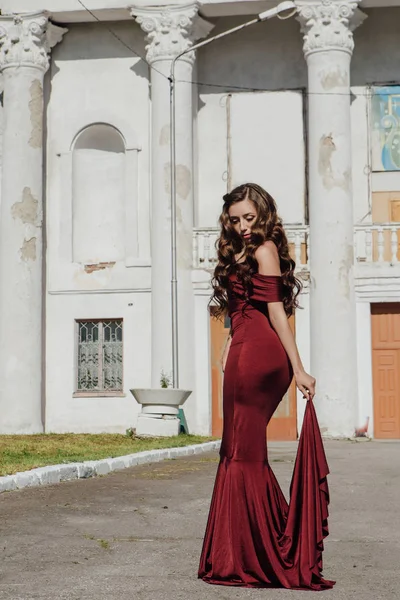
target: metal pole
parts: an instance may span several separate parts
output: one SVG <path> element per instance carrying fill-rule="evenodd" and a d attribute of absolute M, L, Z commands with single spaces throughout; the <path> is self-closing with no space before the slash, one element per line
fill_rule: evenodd
<path fill-rule="evenodd" d="M 262 13 L 255 18 L 249 21 L 193 45 L 177 55 L 172 61 L 169 80 L 170 94 L 170 178 L 171 210 L 171 314 L 172 336 L 172 378 L 173 388 L 179 388 L 179 362 L 178 339 L 178 305 L 177 282 L 177 260 L 176 229 L 176 131 L 175 125 L 176 115 L 175 70 L 176 62 L 183 56 L 226 36 L 258 23 L 269 19 L 275 16 L 280 18 L 289 18 L 294 15 L 297 10 L 296 5 L 290 1 L 284 1 L 277 6 Z M 285 14 L 285 17 L 281 17 L 280 14 Z"/>
<path fill-rule="evenodd" d="M 176 235 L 176 141 L 175 118 L 176 113 L 175 106 L 175 67 L 176 59 L 173 59 L 171 67 L 171 74 L 169 79 L 170 87 L 170 176 L 171 210 L 171 306 L 172 338 L 172 380 L 173 388 L 179 388 L 179 364 L 178 341 L 178 308 L 177 285 L 177 258 Z"/>

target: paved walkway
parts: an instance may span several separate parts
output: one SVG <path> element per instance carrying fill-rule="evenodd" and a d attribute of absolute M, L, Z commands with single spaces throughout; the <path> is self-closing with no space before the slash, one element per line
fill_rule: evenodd
<path fill-rule="evenodd" d="M 138 467 L 94 479 L 74 481 L 43 488 L 30 489 L 0 494 L 0 600 L 143 600 L 300 599 L 315 598 L 315 593 L 280 590 L 251 590 L 208 585 L 196 579 L 198 561 L 218 457 L 210 454 Z M 400 596 L 400 443 L 358 442 L 328 442 L 326 449 L 332 473 L 329 480 L 331 491 L 331 534 L 326 543 L 324 576 L 339 581 L 333 590 L 321 593 L 323 597 L 340 600 L 398 600 Z M 283 443 L 270 445 L 271 464 L 284 490 L 288 489 L 296 445 Z"/>

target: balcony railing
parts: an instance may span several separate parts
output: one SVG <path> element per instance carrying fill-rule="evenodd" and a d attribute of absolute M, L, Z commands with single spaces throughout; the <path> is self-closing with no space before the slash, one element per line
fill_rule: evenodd
<path fill-rule="evenodd" d="M 400 223 L 384 223 L 386 224 L 363 225 L 355 225 L 355 254 L 357 262 L 371 264 L 376 263 L 396 265 L 400 261 Z"/>
<path fill-rule="evenodd" d="M 193 253 L 193 267 L 207 270 L 213 269 L 217 261 L 215 244 L 219 234 L 219 228 L 194 228 Z M 285 230 L 288 238 L 290 251 L 292 256 L 296 263 L 296 270 L 308 270 L 308 262 L 309 253 L 307 250 L 308 227 L 304 225 L 296 225 L 286 225 Z"/>
<path fill-rule="evenodd" d="M 400 265 L 400 223 L 385 223 L 383 224 L 355 225 L 354 232 L 355 263 L 359 265 L 363 263 L 371 265 Z M 219 228 L 195 228 L 193 235 L 193 267 L 199 269 L 212 270 L 217 262 L 215 243 L 219 235 Z M 310 250 L 308 242 L 309 230 L 308 226 L 302 225 L 288 225 L 284 227 L 287 235 L 291 254 L 296 263 L 296 270 L 305 271 L 309 270 Z"/>

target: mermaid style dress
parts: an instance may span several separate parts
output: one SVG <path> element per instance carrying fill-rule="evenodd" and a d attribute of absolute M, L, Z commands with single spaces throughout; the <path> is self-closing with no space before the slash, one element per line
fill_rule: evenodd
<path fill-rule="evenodd" d="M 289 360 L 278 336 L 268 319 L 268 302 L 282 301 L 281 277 L 256 274 L 252 277 L 253 290 L 248 302 L 242 285 L 235 275 L 231 275 L 231 289 L 229 295 L 229 308 L 232 330 L 232 339 L 224 375 L 223 400 L 223 433 L 220 451 L 220 461 L 217 472 L 199 566 L 198 577 L 209 583 L 230 586 L 261 587 L 320 590 L 332 588 L 335 582 L 323 579 L 322 574 L 323 539 L 329 534 L 327 525 L 329 496 L 327 477 L 329 470 L 312 401 L 307 402 L 290 489 L 290 504 L 287 503 L 268 461 L 266 442 L 266 427 L 291 382 L 293 374 Z"/>

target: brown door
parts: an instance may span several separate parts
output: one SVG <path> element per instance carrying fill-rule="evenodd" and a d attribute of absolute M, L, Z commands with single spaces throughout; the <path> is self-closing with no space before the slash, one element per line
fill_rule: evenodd
<path fill-rule="evenodd" d="M 297 440 L 297 413 L 296 388 L 294 380 L 293 380 L 288 390 L 274 414 L 267 428 L 267 439 L 270 440 L 280 441 Z M 289 323 L 293 332 L 295 332 L 295 320 L 293 315 L 289 320 Z"/>
<path fill-rule="evenodd" d="M 212 435 L 218 437 L 222 437 L 223 417 L 222 398 L 223 376 L 221 361 L 222 356 L 229 333 L 230 327 L 230 320 L 227 316 L 224 320 L 217 319 L 213 317 L 213 308 L 211 308 L 211 321 L 210 325 L 211 333 L 211 371 L 212 393 Z"/>
<path fill-rule="evenodd" d="M 211 321 L 210 325 L 211 333 L 211 368 L 212 390 L 212 436 L 222 436 L 223 417 L 222 404 L 222 393 L 223 375 L 221 365 L 221 357 L 229 334 L 230 324 L 229 317 L 223 321 L 215 319 L 211 316 Z M 293 381 L 292 384 L 271 420 L 267 430 L 268 440 L 297 440 L 296 390 Z M 294 317 L 289 320 L 293 331 L 294 328 Z"/>
<path fill-rule="evenodd" d="M 372 331 L 373 392 L 374 398 L 374 437 L 380 439 L 400 439 L 400 303 L 373 304 L 371 308 Z"/>
<path fill-rule="evenodd" d="M 374 224 L 385 223 L 396 223 L 400 222 L 400 192 L 395 192 L 373 192 L 372 197 L 372 219 Z M 384 243 L 384 260 L 390 262 L 392 254 L 391 243 L 391 231 L 387 230 L 383 233 Z M 378 233 L 373 231 L 373 258 L 375 262 L 378 258 Z M 398 249 L 397 256 L 400 261 L 400 231 L 397 232 L 398 242 Z"/>

